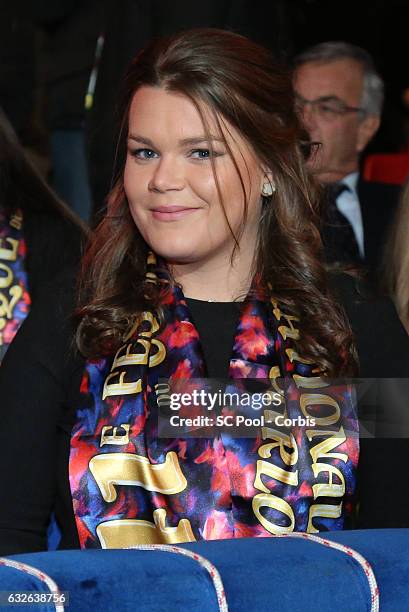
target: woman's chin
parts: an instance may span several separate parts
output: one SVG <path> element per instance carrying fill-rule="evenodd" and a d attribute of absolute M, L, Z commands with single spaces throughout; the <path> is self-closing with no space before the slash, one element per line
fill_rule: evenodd
<path fill-rule="evenodd" d="M 184 264 L 193 263 L 201 259 L 200 250 L 194 245 L 190 245 L 185 242 L 184 244 L 176 243 L 171 243 L 169 242 L 164 244 L 163 242 L 154 243 L 150 246 L 155 253 L 166 261 L 173 264 Z"/>

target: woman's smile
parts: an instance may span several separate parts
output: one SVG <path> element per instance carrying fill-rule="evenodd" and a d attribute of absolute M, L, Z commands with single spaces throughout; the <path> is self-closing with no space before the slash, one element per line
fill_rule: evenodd
<path fill-rule="evenodd" d="M 199 210 L 199 207 L 192 207 L 172 205 L 164 205 L 152 208 L 152 216 L 157 220 L 167 222 L 178 221 L 186 217 Z"/>

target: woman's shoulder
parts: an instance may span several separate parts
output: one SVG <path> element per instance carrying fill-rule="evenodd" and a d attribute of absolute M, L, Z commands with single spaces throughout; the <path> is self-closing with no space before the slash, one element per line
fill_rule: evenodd
<path fill-rule="evenodd" d="M 47 283 L 55 277 L 60 275 L 64 268 L 70 266 L 78 266 L 86 239 L 85 230 L 72 219 L 57 212 L 26 209 L 24 213 L 23 226 L 27 249 L 27 267 L 31 289 L 36 294 L 39 287 Z"/>
<path fill-rule="evenodd" d="M 76 267 L 69 266 L 62 269 L 58 277 L 44 283 L 38 291 L 35 301 L 32 305 L 29 314 L 17 334 L 6 355 L 2 365 L 2 370 L 11 367 L 15 371 L 20 362 L 23 368 L 25 364 L 35 364 L 39 370 L 46 370 L 55 380 L 62 381 L 84 363 L 75 346 L 75 325 L 73 315 L 76 305 Z"/>

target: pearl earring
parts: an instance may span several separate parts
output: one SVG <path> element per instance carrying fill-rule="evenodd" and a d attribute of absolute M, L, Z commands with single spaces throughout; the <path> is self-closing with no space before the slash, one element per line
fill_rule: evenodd
<path fill-rule="evenodd" d="M 268 181 L 263 183 L 262 192 L 261 190 L 261 195 L 265 197 L 271 197 L 276 190 L 276 189 L 274 185 L 271 181 Z"/>

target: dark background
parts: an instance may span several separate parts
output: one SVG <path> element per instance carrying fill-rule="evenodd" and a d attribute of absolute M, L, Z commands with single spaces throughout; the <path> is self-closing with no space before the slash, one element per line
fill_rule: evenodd
<path fill-rule="evenodd" d="M 100 203 L 109 188 L 115 128 L 113 114 L 119 82 L 129 60 L 152 37 L 195 26 L 224 27 L 244 34 L 267 46 L 280 58 L 290 62 L 294 54 L 315 43 L 331 40 L 345 40 L 362 46 L 373 55 L 377 67 L 385 81 L 386 95 L 382 126 L 366 152 L 393 152 L 409 148 L 409 102 L 403 103 L 403 93 L 409 86 L 409 55 L 408 50 L 409 0 L 208 0 L 201 2 L 189 0 L 71 0 L 0 0 L 0 102 L 16 129 L 24 145 L 34 156 L 44 174 L 51 172 L 48 156 L 48 140 L 51 129 L 73 129 L 84 124 L 88 134 L 91 178 L 98 176 L 100 183 L 93 197 Z M 84 113 L 84 93 L 94 59 L 96 37 L 105 32 L 105 43 L 101 59 L 92 112 Z M 110 155 L 105 153 L 111 147 Z"/>
<path fill-rule="evenodd" d="M 291 0 L 285 3 L 291 7 L 294 43 L 297 52 L 310 45 L 327 40 L 344 40 L 358 45 L 368 50 L 372 55 L 379 71 L 385 82 L 386 88 L 385 108 L 382 127 L 367 151 L 395 151 L 407 145 L 409 135 L 405 124 L 409 117 L 409 108 L 404 105 L 402 99 L 403 91 L 409 87 L 409 0 L 345 0 L 341 2 L 330 0 Z"/>

